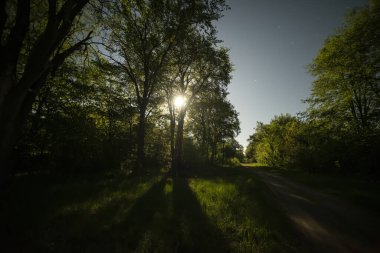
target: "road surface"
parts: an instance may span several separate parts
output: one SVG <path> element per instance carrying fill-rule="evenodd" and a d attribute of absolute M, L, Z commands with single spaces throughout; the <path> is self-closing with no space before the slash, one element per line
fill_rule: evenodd
<path fill-rule="evenodd" d="M 351 205 L 335 198 L 312 189 L 292 182 L 282 176 L 278 173 L 259 168 L 255 169 L 250 168 L 256 176 L 262 180 L 272 192 L 276 200 L 293 224 L 300 235 L 301 244 L 304 252 L 366 252 L 370 253 L 380 252 L 380 222 L 379 215 L 363 209 Z"/>

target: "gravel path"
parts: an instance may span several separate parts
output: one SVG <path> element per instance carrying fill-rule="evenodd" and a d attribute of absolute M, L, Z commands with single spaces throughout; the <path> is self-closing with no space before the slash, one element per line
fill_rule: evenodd
<path fill-rule="evenodd" d="M 303 240 L 301 244 L 304 252 L 372 252 L 380 252 L 380 219 L 379 215 L 352 205 L 307 187 L 292 182 L 281 176 L 280 174 L 262 169 L 254 169 L 250 168 L 256 176 L 260 178 L 269 188 L 273 193 L 279 205 L 283 208 L 287 215 L 301 235 L 299 240 Z"/>

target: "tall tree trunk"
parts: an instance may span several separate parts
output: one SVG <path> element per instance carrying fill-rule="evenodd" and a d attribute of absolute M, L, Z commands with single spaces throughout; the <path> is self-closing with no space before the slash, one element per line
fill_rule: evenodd
<path fill-rule="evenodd" d="M 25 123 L 28 114 L 32 106 L 32 104 L 35 99 L 36 94 L 32 92 L 28 92 L 22 89 L 13 89 L 11 93 L 7 95 L 1 108 L 0 115 L 0 163 L 1 167 L 0 174 L 0 184 L 7 180 L 12 164 L 12 162 L 10 158 L 14 145 L 19 138 L 22 127 Z"/>
<path fill-rule="evenodd" d="M 214 165 L 215 163 L 216 152 L 217 148 L 217 144 L 214 142 L 213 141 L 211 148 L 211 160 L 210 158 L 211 165 Z"/>
<path fill-rule="evenodd" d="M 143 108 L 141 108 L 140 111 L 138 127 L 137 138 L 137 153 L 135 169 L 133 173 L 136 175 L 138 174 L 142 174 L 145 167 L 145 150 L 144 152 L 145 144 L 145 118 L 146 110 Z"/>
<path fill-rule="evenodd" d="M 175 160 L 175 118 L 173 113 L 170 118 L 170 143 L 171 161 L 171 165 L 170 169 L 172 174 L 176 173 L 175 172 L 175 165 L 176 167 Z"/>
<path fill-rule="evenodd" d="M 178 120 L 177 131 L 176 138 L 175 153 L 175 157 L 174 161 L 175 163 L 175 167 L 174 167 L 177 173 L 181 171 L 183 168 L 183 135 L 184 121 L 186 114 L 186 110 L 184 109 L 179 113 Z"/>
<path fill-rule="evenodd" d="M 208 150 L 207 133 L 207 132 L 205 116 L 204 112 L 202 110 L 201 119 L 202 134 L 201 147 L 202 155 L 206 162 L 207 160 L 207 163 L 209 159 Z"/>

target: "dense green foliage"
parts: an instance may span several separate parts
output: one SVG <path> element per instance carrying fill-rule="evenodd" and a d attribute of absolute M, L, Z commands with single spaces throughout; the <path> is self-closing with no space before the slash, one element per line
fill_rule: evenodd
<path fill-rule="evenodd" d="M 289 167 L 294 166 L 294 161 L 296 161 L 300 146 L 297 139 L 300 134 L 300 128 L 301 122 L 294 117 L 287 115 L 281 115 L 275 117 L 270 124 L 257 123 L 256 131 L 257 132 L 250 137 L 250 144 L 247 148 L 247 158 L 257 162 L 277 167 Z"/>
<path fill-rule="evenodd" d="M 79 45 L 87 45 L 72 51 L 56 66 L 48 72 L 35 91 L 25 118 L 20 121 L 20 134 L 13 132 L 14 144 L 11 159 L 16 172 L 54 171 L 64 174 L 85 171 L 120 169 L 127 173 L 136 172 L 144 174 L 150 173 L 152 169 L 162 167 L 179 169 L 207 163 L 227 163 L 238 165 L 237 159 L 243 159 L 241 148 L 233 138 L 240 132 L 238 114 L 227 98 L 232 69 L 228 49 L 220 47 L 213 21 L 218 20 L 228 7 L 222 0 L 204 1 L 94 1 L 81 5 L 82 9 L 71 25 L 63 43 L 57 46 L 59 50 L 70 47 L 85 32 L 92 32 Z M 29 22 L 33 25 L 28 43 L 23 46 L 20 56 L 24 61 L 28 56 L 28 51 L 46 25 L 48 13 L 64 11 L 65 6 L 59 1 L 51 1 L 41 5 L 39 14 L 33 4 Z M 18 20 L 14 15 L 20 4 L 9 0 L 4 7 L 10 18 L 9 25 Z M 187 101 L 184 106 L 176 108 L 173 102 L 179 94 Z M 200 117 L 207 118 L 206 124 L 201 125 Z M 67 15 L 76 13 L 72 10 L 67 10 Z M 201 131 L 208 132 L 202 136 Z"/>
<path fill-rule="evenodd" d="M 276 116 L 269 124 L 257 123 L 256 131 L 249 139 L 250 143 L 246 151 L 247 157 L 251 160 L 277 167 L 296 168 L 312 171 L 332 171 L 344 173 L 359 173 L 373 178 L 379 176 L 380 168 L 380 113 L 379 109 L 380 101 L 379 93 L 380 85 L 380 67 L 379 63 L 380 57 L 380 10 L 376 4 L 366 8 L 353 10 L 348 16 L 344 27 L 339 30 L 335 35 L 327 39 L 324 45 L 310 66 L 310 71 L 315 77 L 312 87 L 311 96 L 305 101 L 310 105 L 308 109 L 297 117 L 286 115 Z"/>

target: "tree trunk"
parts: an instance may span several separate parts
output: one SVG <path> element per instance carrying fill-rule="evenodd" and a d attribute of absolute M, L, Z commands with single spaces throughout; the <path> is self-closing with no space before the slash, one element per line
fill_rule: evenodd
<path fill-rule="evenodd" d="M 222 140 L 222 164 L 225 164 L 225 142 L 226 141 Z"/>
<path fill-rule="evenodd" d="M 213 143 L 211 149 L 211 160 L 210 158 L 211 165 L 214 165 L 215 163 L 216 152 L 217 148 L 217 144 L 215 143 Z"/>
<path fill-rule="evenodd" d="M 135 168 L 133 174 L 137 175 L 138 174 L 142 174 L 143 170 L 145 166 L 145 150 L 144 152 L 145 144 L 145 109 L 141 107 L 139 118 L 138 128 L 137 137 L 137 152 L 136 163 Z"/>
<path fill-rule="evenodd" d="M 7 180 L 12 165 L 11 156 L 12 150 L 20 134 L 22 127 L 25 123 L 28 114 L 31 108 L 36 95 L 35 93 L 29 92 L 19 89 L 13 89 L 11 93 L 6 96 L 0 112 L 0 163 L 1 167 L 0 174 L 0 184 Z"/>
<path fill-rule="evenodd" d="M 19 58 L 21 54 L 24 40 L 30 25 L 30 1 L 17 1 L 17 12 L 15 23 L 7 37 L 6 43 L 0 45 L 0 152 L 0 183 L 7 177 L 11 164 L 10 157 L 14 144 L 18 137 L 21 129 L 32 106 L 34 100 L 49 73 L 60 67 L 65 59 L 87 42 L 90 38 L 90 33 L 83 39 L 61 53 L 56 52 L 59 46 L 69 33 L 74 20 L 78 14 L 89 0 L 68 1 L 64 2 L 60 10 L 57 13 L 57 2 L 53 0 L 49 2 L 49 12 L 46 29 L 37 37 L 36 43 L 30 47 L 28 56 L 25 60 L 25 66 L 21 77 L 16 82 L 16 73 Z M 3 26 L 7 20 L 4 0 L 0 6 L 0 33 L 2 36 L 4 31 Z"/>
<path fill-rule="evenodd" d="M 1 185 L 6 181 L 7 181 L 12 163 L 10 158 L 13 146 L 14 141 L 13 138 L 14 134 L 14 130 L 13 126 L 15 125 L 4 117 L 0 118 L 1 123 L 0 132 L 0 162 L 1 166 L 0 175 L 0 185 Z"/>
<path fill-rule="evenodd" d="M 170 143 L 171 161 L 171 165 L 170 169 L 172 174 L 174 175 L 175 171 L 175 165 L 176 167 L 175 160 L 175 120 L 174 115 L 171 115 L 170 120 Z"/>
<path fill-rule="evenodd" d="M 181 171 L 183 168 L 183 135 L 184 121 L 186 113 L 186 111 L 184 110 L 182 111 L 181 111 L 178 118 L 177 133 L 176 138 L 175 153 L 175 157 L 174 161 L 175 163 L 175 167 L 174 167 L 177 173 Z"/>

